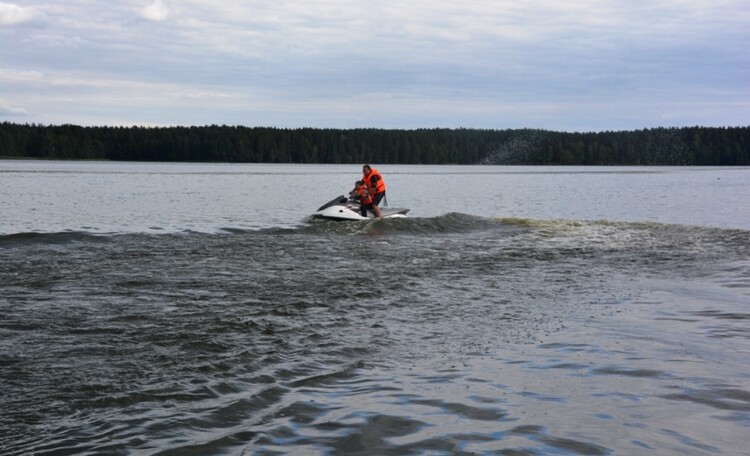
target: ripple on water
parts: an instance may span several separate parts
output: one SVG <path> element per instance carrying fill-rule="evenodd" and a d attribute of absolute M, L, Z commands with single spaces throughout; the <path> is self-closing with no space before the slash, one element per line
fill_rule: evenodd
<path fill-rule="evenodd" d="M 94 239 L 77 235 L 11 237 L 0 250 L 4 299 L 0 301 L 0 386 L 15 394 L 1 397 L 0 448 L 6 455 L 67 452 L 83 454 L 172 453 L 447 454 L 637 454 L 646 450 L 675 454 L 714 450 L 730 454 L 744 448 L 736 436 L 749 425 L 750 405 L 746 386 L 746 296 L 733 276 L 747 269 L 722 270 L 722 257 L 740 256 L 745 248 L 713 231 L 666 226 L 578 222 L 504 223 L 451 214 L 434 219 L 352 226 L 339 225 L 214 235 L 133 235 Z M 724 294 L 704 286 L 705 274 L 718 277 Z M 665 276 L 697 281 L 692 289 L 661 278 Z"/>

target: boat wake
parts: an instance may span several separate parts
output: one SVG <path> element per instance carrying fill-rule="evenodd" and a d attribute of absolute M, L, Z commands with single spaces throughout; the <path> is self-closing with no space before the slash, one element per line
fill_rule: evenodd
<path fill-rule="evenodd" d="M 434 217 L 373 219 L 343 223 L 331 220 L 312 217 L 304 218 L 298 226 L 261 228 L 221 227 L 211 233 L 186 229 L 181 231 L 113 232 L 70 230 L 58 232 L 25 232 L 4 234 L 0 235 L 0 248 L 9 248 L 33 245 L 52 245 L 82 242 L 103 242 L 128 236 L 145 236 L 151 238 L 160 238 L 194 236 L 318 235 L 442 235 L 478 233 L 488 231 L 494 231 L 507 235 L 530 233 L 549 242 L 561 245 L 567 242 L 581 248 L 604 244 L 612 246 L 643 245 L 660 239 L 684 246 L 706 242 L 741 248 L 750 245 L 750 231 L 735 229 L 643 222 L 551 220 L 520 218 L 488 218 L 467 214 L 454 212 Z"/>
<path fill-rule="evenodd" d="M 83 232 L 19 233 L 0 236 L 0 333 L 5 340 L 0 358 L 0 383 L 15 393 L 0 397 L 0 451 L 10 455 L 53 453 L 110 454 L 163 452 L 214 454 L 243 452 L 341 454 L 365 447 L 379 454 L 453 453 L 460 445 L 475 453 L 608 454 L 613 443 L 605 436 L 629 432 L 652 447 L 690 453 L 690 445 L 663 446 L 664 429 L 710 442 L 726 454 L 736 454 L 739 444 L 660 417 L 703 413 L 714 428 L 739 436 L 746 399 L 747 301 L 750 291 L 750 231 L 650 223 L 485 218 L 450 212 L 437 217 L 372 220 L 358 222 L 312 221 L 296 227 L 247 230 L 230 227 L 214 232 L 96 234 Z M 633 430 L 608 417 L 621 413 L 638 427 Z M 638 409 L 622 408 L 624 396 L 638 403 Z"/>

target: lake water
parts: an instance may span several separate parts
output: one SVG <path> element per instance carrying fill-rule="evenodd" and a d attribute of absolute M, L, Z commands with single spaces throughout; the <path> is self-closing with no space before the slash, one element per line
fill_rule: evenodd
<path fill-rule="evenodd" d="M 197 164 L 25 161 L 0 161 L 0 234 L 78 231 L 93 233 L 171 233 L 189 231 L 216 233 L 225 228 L 255 229 L 302 226 L 309 214 L 336 195 L 349 192 L 360 175 L 361 165 Z M 750 229 L 750 168 L 636 167 L 538 167 L 397 165 L 380 167 L 387 176 L 389 203 L 394 206 L 411 208 L 411 217 L 428 218 L 453 213 L 469 214 L 485 218 L 519 217 L 546 220 L 582 220 L 637 221 Z"/>
<path fill-rule="evenodd" d="M 747 454 L 750 398 L 750 168 L 378 166 L 388 184 L 389 204 L 412 209 L 407 219 L 348 223 L 310 221 L 308 215 L 328 200 L 351 189 L 362 166 L 0 161 L 0 454 L 191 454 L 601 455 L 612 454 Z"/>

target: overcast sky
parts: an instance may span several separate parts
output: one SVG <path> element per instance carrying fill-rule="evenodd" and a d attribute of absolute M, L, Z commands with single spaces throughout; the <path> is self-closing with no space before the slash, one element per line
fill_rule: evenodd
<path fill-rule="evenodd" d="M 433 0 L 121 0 L 0 0 L 0 120 L 21 123 L 100 125 L 196 125 L 217 124 L 284 127 L 377 128 L 539 128 L 568 131 L 628 130 L 661 126 L 750 126 L 750 0 L 493 0 L 451 1 Z"/>

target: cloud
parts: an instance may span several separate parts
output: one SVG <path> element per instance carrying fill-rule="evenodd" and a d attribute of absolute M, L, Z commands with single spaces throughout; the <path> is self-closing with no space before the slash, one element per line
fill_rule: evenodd
<path fill-rule="evenodd" d="M 656 0 L 640 5 L 616 0 L 553 1 L 549 0 L 477 0 L 463 4 L 445 0 L 381 0 L 374 2 L 343 0 L 179 0 L 125 0 L 113 3 L 102 0 L 11 0 L 34 9 L 0 2 L 0 25 L 34 23 L 0 28 L 0 82 L 6 107 L 0 115 L 9 115 L 9 106 L 20 106 L 44 116 L 40 121 L 107 123 L 111 121 L 158 124 L 243 123 L 286 126 L 495 127 L 516 126 L 597 129 L 637 128 L 662 122 L 701 124 L 701 114 L 714 125 L 723 114 L 726 124 L 748 123 L 748 104 L 732 104 L 732 100 L 750 100 L 750 57 L 745 48 L 750 39 L 750 7 L 745 0 Z M 679 109 L 695 105 L 696 112 Z"/>
<path fill-rule="evenodd" d="M 147 20 L 157 22 L 163 21 L 167 19 L 170 14 L 170 10 L 167 4 L 162 0 L 154 0 L 151 4 L 143 8 L 140 12 L 142 17 Z"/>
<path fill-rule="evenodd" d="M 29 114 L 26 110 L 20 107 L 13 106 L 0 99 L 0 115 L 9 117 L 26 116 Z"/>
<path fill-rule="evenodd" d="M 29 21 L 33 19 L 34 13 L 32 8 L 24 7 L 9 3 L 0 2 L 0 26 L 7 26 L 19 24 Z"/>

